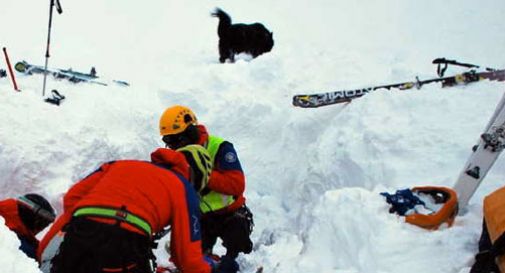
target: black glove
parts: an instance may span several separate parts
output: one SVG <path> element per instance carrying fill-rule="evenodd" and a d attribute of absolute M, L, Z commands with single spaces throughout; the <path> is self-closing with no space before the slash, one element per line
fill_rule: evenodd
<path fill-rule="evenodd" d="M 220 261 L 217 267 L 212 268 L 212 273 L 237 273 L 239 269 L 239 266 L 237 262 L 232 258 L 231 257 L 223 256 Z"/>

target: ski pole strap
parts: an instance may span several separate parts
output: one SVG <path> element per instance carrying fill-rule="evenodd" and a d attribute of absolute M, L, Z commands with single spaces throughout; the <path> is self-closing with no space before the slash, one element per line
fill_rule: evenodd
<path fill-rule="evenodd" d="M 121 209 L 108 208 L 100 207 L 84 207 L 76 210 L 73 215 L 74 217 L 89 216 L 101 217 L 115 219 L 122 222 L 125 222 L 138 228 L 144 232 L 151 238 L 152 231 L 151 227 L 149 223 L 143 219 L 125 210 Z"/>
<path fill-rule="evenodd" d="M 444 67 L 441 67 L 441 63 L 438 63 L 437 68 L 437 74 L 439 77 L 443 77 L 448 67 L 448 64 L 446 63 L 445 62 Z"/>
<path fill-rule="evenodd" d="M 52 95 L 54 99 L 61 100 L 65 99 L 65 96 L 61 95 L 57 90 L 52 90 Z"/>

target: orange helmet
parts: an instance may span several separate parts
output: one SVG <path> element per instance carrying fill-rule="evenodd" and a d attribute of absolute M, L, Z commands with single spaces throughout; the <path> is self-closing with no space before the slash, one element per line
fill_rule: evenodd
<path fill-rule="evenodd" d="M 189 125 L 197 125 L 197 120 L 196 116 L 191 109 L 187 107 L 179 105 L 175 105 L 166 109 L 162 115 L 159 122 L 160 134 L 161 136 L 178 134 L 184 132 Z"/>

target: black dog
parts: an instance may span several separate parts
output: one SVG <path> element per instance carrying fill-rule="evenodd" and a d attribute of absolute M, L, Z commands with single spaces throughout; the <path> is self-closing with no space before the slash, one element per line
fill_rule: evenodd
<path fill-rule="evenodd" d="M 219 8 L 216 8 L 212 15 L 219 18 L 218 32 L 219 40 L 219 52 L 220 56 L 219 61 L 223 64 L 228 58 L 232 62 L 234 62 L 234 55 L 242 52 L 251 54 L 255 58 L 263 53 L 268 52 L 272 49 L 274 42 L 272 37 L 273 33 L 268 31 L 262 23 L 246 24 L 232 24 L 230 16 Z"/>

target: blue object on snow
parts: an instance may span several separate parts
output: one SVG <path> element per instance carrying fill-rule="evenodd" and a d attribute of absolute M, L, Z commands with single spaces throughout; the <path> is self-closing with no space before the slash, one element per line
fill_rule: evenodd
<path fill-rule="evenodd" d="M 386 192 L 380 193 L 382 195 L 386 197 L 386 202 L 392 205 L 389 211 L 391 213 L 396 213 L 402 216 L 404 216 L 408 210 L 413 209 L 417 205 L 425 205 L 425 203 L 418 198 L 420 197 L 415 196 L 410 189 L 405 189 L 401 190 L 397 190 L 395 194 L 390 194 Z"/>
<path fill-rule="evenodd" d="M 213 269 L 217 267 L 218 265 L 218 261 L 216 260 L 212 257 L 208 255 L 203 255 L 205 262 L 207 262 Z"/>

